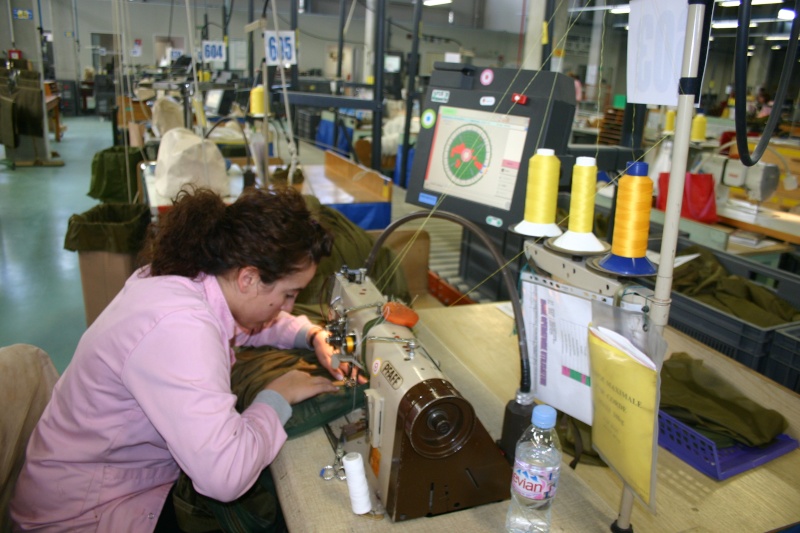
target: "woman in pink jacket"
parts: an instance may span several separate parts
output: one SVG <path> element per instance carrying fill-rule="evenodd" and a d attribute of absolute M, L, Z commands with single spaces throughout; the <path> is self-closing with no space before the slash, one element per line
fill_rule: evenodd
<path fill-rule="evenodd" d="M 318 394 L 337 390 L 329 380 L 294 370 L 272 382 L 241 415 L 235 409 L 236 397 L 230 389 L 230 371 L 235 360 L 233 348 L 241 345 L 314 348 L 321 364 L 340 380 L 342 371 L 331 367 L 332 348 L 324 340 L 328 334 L 305 318 L 289 315 L 297 295 L 313 277 L 320 259 L 331 252 L 332 236 L 312 218 L 300 194 L 290 189 L 281 192 L 247 189 L 234 204 L 226 206 L 218 195 L 204 189 L 181 195 L 145 244 L 144 256 L 149 264 L 132 275 L 122 290 L 84 334 L 70 364 L 55 387 L 52 398 L 31 437 L 24 466 L 11 505 L 12 518 L 21 530 L 52 531 L 154 531 L 168 495 L 182 468 L 193 481 L 197 492 L 221 501 L 232 501 L 245 493 L 274 458 L 287 437 L 282 425 L 291 417 L 291 405 Z"/>

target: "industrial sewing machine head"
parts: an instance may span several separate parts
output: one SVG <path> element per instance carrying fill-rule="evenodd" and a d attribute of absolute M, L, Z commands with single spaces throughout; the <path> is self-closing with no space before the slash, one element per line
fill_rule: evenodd
<path fill-rule="evenodd" d="M 411 329 L 416 322 L 414 311 L 396 307 L 383 296 L 362 269 L 352 270 L 343 267 L 333 281 L 328 329 L 332 333 L 329 342 L 339 349 L 339 360 L 358 365 L 371 380 L 366 396 L 369 453 L 368 462 L 378 482 L 377 493 L 390 517 L 396 521 L 441 514 L 509 498 L 511 474 L 510 466 L 477 417 L 472 406 L 455 388 L 440 371 L 437 364 L 419 343 Z"/>
<path fill-rule="evenodd" d="M 713 175 L 716 185 L 716 201 L 718 205 L 728 202 L 730 187 L 739 187 L 744 189 L 748 199 L 759 203 L 768 199 L 776 192 L 779 183 L 780 173 L 778 165 L 760 162 L 751 167 L 747 167 L 738 160 L 721 154 L 714 154 L 705 159 L 701 170 Z"/>

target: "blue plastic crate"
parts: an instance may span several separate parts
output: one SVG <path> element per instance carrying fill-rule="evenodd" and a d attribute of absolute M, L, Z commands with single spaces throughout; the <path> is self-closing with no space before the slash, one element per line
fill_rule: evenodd
<path fill-rule="evenodd" d="M 764 447 L 750 447 L 740 444 L 725 448 L 718 448 L 714 442 L 677 419 L 660 410 L 658 417 L 659 434 L 658 439 L 659 445 L 702 473 L 718 480 L 723 480 L 766 463 L 797 448 L 799 442 L 784 434 L 779 436 L 770 444 Z"/>

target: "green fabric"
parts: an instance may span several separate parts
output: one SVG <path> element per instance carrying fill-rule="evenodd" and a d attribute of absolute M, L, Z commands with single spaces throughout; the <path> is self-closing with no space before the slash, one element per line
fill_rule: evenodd
<path fill-rule="evenodd" d="M 727 447 L 737 442 L 750 446 L 759 446 L 767 444 L 787 429 L 787 423 L 784 417 L 776 411 L 764 408 L 746 397 L 721 376 L 704 365 L 703 361 L 692 359 L 687 353 L 675 353 L 664 363 L 661 373 L 661 393 L 660 408 L 714 441 L 718 447 Z"/>
<path fill-rule="evenodd" d="M 64 245 L 65 249 L 73 251 L 104 251 L 116 253 L 138 253 L 142 246 L 151 218 L 149 208 L 143 204 L 101 204 L 79 215 L 72 215 L 69 220 Z"/>
<path fill-rule="evenodd" d="M 679 255 L 687 255 L 699 252 L 700 257 L 684 264 L 674 270 L 673 281 L 673 290 L 762 328 L 772 327 L 800 320 L 800 311 L 774 292 L 759 284 L 737 275 L 729 275 L 711 251 L 695 246 L 691 246 L 681 251 Z"/>
<path fill-rule="evenodd" d="M 92 162 L 91 179 L 90 188 L 87 194 L 92 197 L 104 202 L 115 203 L 130 203 L 134 201 L 138 191 L 137 182 L 137 167 L 144 159 L 143 151 L 139 148 L 127 147 L 127 154 L 128 172 L 126 173 L 126 148 L 122 146 L 114 146 L 95 153 Z M 126 174 L 128 178 L 126 183 Z"/>
<path fill-rule="evenodd" d="M 181 473 L 173 493 L 173 500 L 178 524 L 183 532 L 206 533 L 226 532 L 231 533 L 282 533 L 287 530 L 277 497 L 273 479 L 268 468 L 263 470 L 253 487 L 235 502 L 223 503 L 201 495 L 195 491 L 191 481 L 185 474 Z"/>
<path fill-rule="evenodd" d="M 234 502 L 223 503 L 197 493 L 187 475 L 181 472 L 173 497 L 179 524 L 184 531 L 191 533 L 202 533 L 210 531 L 223 531 L 229 533 L 262 532 L 279 532 L 283 526 L 283 519 L 268 467 L 262 473 L 256 485 Z M 268 383 L 293 369 L 303 370 L 315 375 L 329 376 L 328 371 L 316 364 L 316 356 L 311 350 L 283 350 L 269 347 L 253 348 L 248 347 L 238 351 L 231 378 L 233 392 L 238 396 L 237 410 L 241 412 L 249 406 L 255 397 Z M 314 397 L 292 406 L 292 416 L 284 427 L 290 439 L 300 436 L 344 415 L 364 405 L 364 392 L 368 385 L 361 385 L 353 389 L 343 389 L 338 392 Z"/>
<path fill-rule="evenodd" d="M 356 225 L 335 209 L 322 205 L 316 197 L 305 196 L 308 208 L 321 224 L 333 232 L 335 236 L 333 251 L 330 257 L 324 258 L 318 266 L 316 275 L 305 289 L 298 295 L 297 302 L 300 303 L 326 306 L 328 294 L 327 286 L 330 276 L 339 271 L 343 265 L 353 269 L 363 267 L 375 240 L 361 228 Z M 384 246 L 379 252 L 372 269 L 369 273 L 379 290 L 386 296 L 409 303 L 411 298 L 407 283 L 400 269 L 394 269 L 393 264 L 394 254 Z M 385 273 L 390 267 L 396 271 L 386 283 L 377 280 L 375 273 Z"/>
<path fill-rule="evenodd" d="M 575 458 L 569 464 L 574 470 L 578 463 L 599 466 L 607 466 L 596 451 L 592 448 L 591 426 L 581 421 L 562 412 L 559 411 L 556 426 L 556 430 L 562 445 L 563 452 Z"/>

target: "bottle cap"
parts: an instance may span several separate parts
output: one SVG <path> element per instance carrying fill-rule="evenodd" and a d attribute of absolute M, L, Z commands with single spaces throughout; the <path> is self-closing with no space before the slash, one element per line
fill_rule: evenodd
<path fill-rule="evenodd" d="M 539 148 L 536 152 L 536 155 L 547 156 L 554 156 L 556 152 L 552 149 L 543 148 Z"/>
<path fill-rule="evenodd" d="M 555 409 L 548 405 L 541 404 L 534 407 L 531 420 L 534 425 L 543 429 L 552 429 L 555 425 L 557 413 Z"/>
<path fill-rule="evenodd" d="M 648 176 L 648 165 L 646 162 L 638 161 L 633 162 L 628 162 L 626 165 L 626 169 L 625 174 L 632 176 Z"/>
<path fill-rule="evenodd" d="M 596 166 L 596 159 L 593 157 L 584 156 L 580 156 L 576 158 L 575 166 L 587 166 L 589 167 Z"/>

